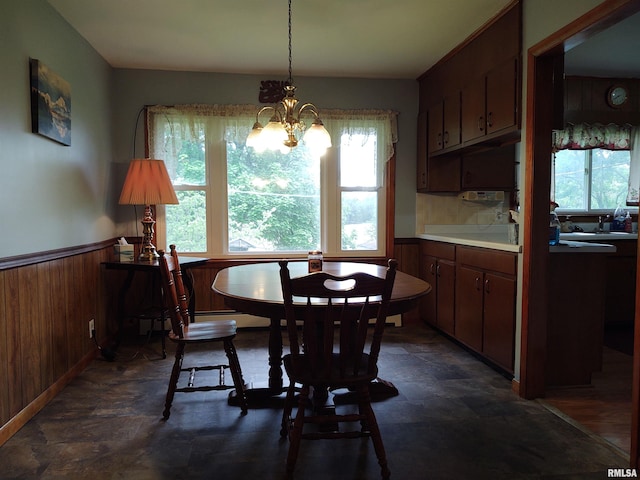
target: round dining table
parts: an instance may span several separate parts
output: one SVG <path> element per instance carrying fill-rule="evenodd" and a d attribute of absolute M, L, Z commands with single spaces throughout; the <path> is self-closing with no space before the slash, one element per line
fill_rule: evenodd
<path fill-rule="evenodd" d="M 219 271 L 212 285 L 212 290 L 223 297 L 227 306 L 235 311 L 270 319 L 269 352 L 269 379 L 267 388 L 247 390 L 247 398 L 252 399 L 282 394 L 283 388 L 281 320 L 285 318 L 283 298 L 280 280 L 280 267 L 278 262 L 264 262 L 232 266 Z M 420 298 L 430 292 L 431 288 L 430 284 L 413 276 L 397 271 L 387 316 L 402 314 L 416 307 Z M 384 278 L 388 266 L 378 264 L 354 262 L 335 262 L 325 261 L 322 265 L 322 270 L 337 276 L 346 275 L 355 272 L 364 272 Z M 308 275 L 308 263 L 304 261 L 292 261 L 287 264 L 292 277 Z"/>

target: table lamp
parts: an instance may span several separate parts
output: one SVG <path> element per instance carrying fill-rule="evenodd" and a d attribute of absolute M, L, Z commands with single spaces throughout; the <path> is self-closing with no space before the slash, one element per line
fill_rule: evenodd
<path fill-rule="evenodd" d="M 163 160 L 149 159 L 133 159 L 130 163 L 118 204 L 131 205 L 145 205 L 144 217 L 141 222 L 143 226 L 143 242 L 138 261 L 145 261 L 152 262 L 159 257 L 152 242 L 154 233 L 154 221 L 151 205 L 172 204 L 179 203 Z"/>

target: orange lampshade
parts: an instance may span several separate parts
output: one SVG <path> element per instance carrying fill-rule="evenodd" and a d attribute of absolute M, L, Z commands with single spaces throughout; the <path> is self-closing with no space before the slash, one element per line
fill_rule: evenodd
<path fill-rule="evenodd" d="M 118 204 L 137 205 L 150 205 L 177 204 L 179 203 L 163 160 L 149 159 L 133 159 L 130 163 Z"/>

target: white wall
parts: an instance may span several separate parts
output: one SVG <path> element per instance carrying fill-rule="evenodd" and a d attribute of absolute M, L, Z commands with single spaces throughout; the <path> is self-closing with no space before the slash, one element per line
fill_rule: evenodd
<path fill-rule="evenodd" d="M 106 191 L 111 153 L 110 120 L 110 66 L 43 0 L 22 0 L 18 1 L 3 1 L 0 16 L 0 172 L 0 186 L 2 238 L 0 242 L 0 258 L 94 242 L 113 236 L 114 226 L 107 212 Z M 38 59 L 71 84 L 72 118 L 71 146 L 67 147 L 31 132 L 29 69 L 29 57 Z"/>

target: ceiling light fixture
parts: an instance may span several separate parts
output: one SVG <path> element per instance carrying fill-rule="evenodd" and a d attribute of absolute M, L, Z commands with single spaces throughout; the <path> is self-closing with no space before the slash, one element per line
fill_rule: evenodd
<path fill-rule="evenodd" d="M 296 112 L 296 107 L 299 102 L 295 97 L 295 89 L 292 78 L 292 67 L 291 0 L 288 0 L 288 19 L 289 77 L 284 89 L 284 97 L 274 106 L 266 106 L 261 108 L 256 115 L 256 121 L 247 139 L 247 145 L 259 151 L 266 149 L 277 150 L 287 152 L 299 144 L 298 135 L 304 134 L 303 143 L 313 151 L 323 154 L 325 150 L 331 146 L 331 139 L 319 116 L 318 109 L 311 103 L 304 103 Z M 312 114 L 314 119 L 311 125 L 307 130 L 301 114 L 308 112 Z M 259 121 L 260 114 L 267 111 L 271 112 L 270 120 L 264 128 Z"/>

